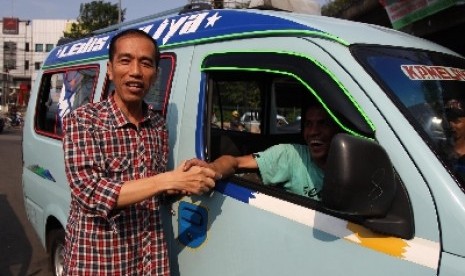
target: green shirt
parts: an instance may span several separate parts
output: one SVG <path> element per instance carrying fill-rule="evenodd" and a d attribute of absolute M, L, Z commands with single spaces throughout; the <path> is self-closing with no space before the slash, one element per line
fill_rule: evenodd
<path fill-rule="evenodd" d="M 322 188 L 324 172 L 312 161 L 309 151 L 308 146 L 297 144 L 280 144 L 271 147 L 262 152 L 256 153 L 256 159 L 262 179 L 265 185 L 278 185 L 283 187 L 288 191 L 300 195 L 306 196 L 320 201 L 320 193 Z"/>

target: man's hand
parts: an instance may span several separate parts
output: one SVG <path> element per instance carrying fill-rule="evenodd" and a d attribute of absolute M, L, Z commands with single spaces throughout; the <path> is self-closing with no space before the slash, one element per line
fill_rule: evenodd
<path fill-rule="evenodd" d="M 184 170 L 186 171 L 190 169 L 191 167 L 196 166 L 208 168 L 211 168 L 210 164 L 204 161 L 197 158 L 193 158 L 186 161 L 185 160 Z"/>
<path fill-rule="evenodd" d="M 177 193 L 187 195 L 195 194 L 200 195 L 213 189 L 215 185 L 215 181 L 221 177 L 205 162 L 197 159 L 193 160 L 188 163 L 188 161 L 184 161 L 179 167 L 172 171 L 172 178 L 174 187 L 166 192 L 172 194 Z"/>
<path fill-rule="evenodd" d="M 184 170 L 186 171 L 190 169 L 191 167 L 195 166 L 207 168 L 212 169 L 216 173 L 214 178 L 215 180 L 219 180 L 222 178 L 222 174 L 216 170 L 215 165 L 214 167 L 213 163 L 208 163 L 202 160 L 196 158 L 192 158 L 192 159 L 185 161 L 184 166 Z"/>

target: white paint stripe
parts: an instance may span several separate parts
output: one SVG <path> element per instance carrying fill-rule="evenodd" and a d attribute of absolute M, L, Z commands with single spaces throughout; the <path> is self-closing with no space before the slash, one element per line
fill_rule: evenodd
<path fill-rule="evenodd" d="M 404 240 L 409 245 L 405 248 L 405 253 L 403 254 L 404 258 L 415 263 L 428 267 L 435 269 L 437 269 L 439 264 L 440 252 L 440 247 L 439 243 L 428 240 L 421 238 L 416 237 L 411 240 Z"/>
<path fill-rule="evenodd" d="M 249 200 L 249 204 L 263 210 L 268 211 L 307 226 L 314 228 L 337 237 L 359 244 L 362 244 L 357 235 L 347 227 L 348 223 L 347 221 L 292 203 L 259 193 L 254 193 L 255 197 Z M 399 258 L 433 269 L 437 269 L 440 255 L 440 243 L 416 237 L 411 240 L 402 240 L 408 245 L 403 249 L 405 253 Z M 370 247 L 366 247 L 386 254 L 388 253 Z"/>

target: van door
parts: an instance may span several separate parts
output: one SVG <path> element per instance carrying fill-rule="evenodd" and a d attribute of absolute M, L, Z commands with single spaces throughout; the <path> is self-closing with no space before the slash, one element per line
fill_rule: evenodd
<path fill-rule="evenodd" d="M 218 182 L 214 191 L 210 195 L 186 197 L 172 205 L 174 213 L 172 238 L 177 240 L 173 251 L 173 275 L 302 275 L 306 274 L 325 275 L 437 275 L 440 249 L 438 224 L 433 202 L 424 180 L 391 127 L 367 95 L 358 83 L 369 76 L 362 72 L 355 77 L 348 74 L 350 68 L 343 68 L 329 54 L 332 46 L 342 53 L 347 65 L 358 66 L 345 46 L 330 42 L 324 50 L 308 40 L 297 38 L 275 38 L 246 39 L 245 40 L 202 45 L 195 49 L 188 86 L 189 93 L 186 99 L 191 105 L 185 107 L 193 116 L 183 118 L 183 123 L 188 129 L 195 125 L 195 148 L 177 152 L 179 160 L 195 155 L 206 160 L 213 160 L 223 154 L 240 155 L 256 153 L 278 143 L 302 143 L 300 120 L 305 101 L 318 101 L 346 133 L 367 140 L 374 141 L 387 151 L 395 173 L 396 195 L 392 200 L 392 206 L 383 217 L 367 217 L 343 214 L 327 207 L 323 202 L 288 192 L 279 186 L 264 186 L 257 172 L 244 172 Z M 233 110 L 245 114 L 259 114 L 255 130 L 238 131 L 230 129 Z M 352 163 L 371 162 L 367 160 L 352 160 Z M 383 93 L 377 85 L 369 88 Z M 400 220 L 392 220 L 393 215 Z"/>

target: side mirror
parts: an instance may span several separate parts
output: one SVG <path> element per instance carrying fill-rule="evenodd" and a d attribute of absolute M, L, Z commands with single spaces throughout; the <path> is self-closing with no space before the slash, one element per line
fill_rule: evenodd
<path fill-rule="evenodd" d="M 390 209 L 396 193 L 397 187 L 397 182 L 395 178 L 394 170 L 387 154 L 381 146 L 372 140 L 353 136 L 346 134 L 338 134 L 333 139 L 328 155 L 326 166 L 324 182 L 322 193 L 322 201 L 326 207 L 342 214 L 367 218 L 383 217 L 387 215 Z"/>

